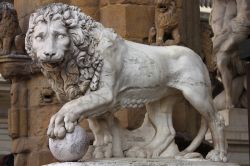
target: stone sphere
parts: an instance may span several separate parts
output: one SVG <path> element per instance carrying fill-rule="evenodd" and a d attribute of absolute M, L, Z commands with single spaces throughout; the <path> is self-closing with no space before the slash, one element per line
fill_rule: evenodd
<path fill-rule="evenodd" d="M 55 139 L 49 138 L 49 146 L 50 150 L 55 158 L 60 161 L 68 162 L 69 161 L 76 161 L 80 159 L 84 156 L 87 151 L 89 146 L 89 142 L 90 142 L 86 132 L 82 127 L 78 126 L 76 126 L 73 133 L 67 133 L 65 137 L 62 139 Z"/>

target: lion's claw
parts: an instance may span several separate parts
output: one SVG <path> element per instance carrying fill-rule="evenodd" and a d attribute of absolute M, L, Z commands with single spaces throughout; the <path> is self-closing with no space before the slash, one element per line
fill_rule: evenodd
<path fill-rule="evenodd" d="M 226 153 L 218 150 L 213 150 L 211 151 L 207 154 L 206 159 L 217 162 L 221 161 L 219 162 L 227 162 L 227 158 Z"/>
<path fill-rule="evenodd" d="M 71 112 L 63 113 L 57 112 L 59 113 L 57 113 L 51 117 L 50 123 L 48 128 L 47 135 L 52 138 L 57 138 L 61 139 L 65 137 L 66 133 L 70 133 L 73 132 L 75 127 L 77 123 L 78 116 L 75 114 Z"/>

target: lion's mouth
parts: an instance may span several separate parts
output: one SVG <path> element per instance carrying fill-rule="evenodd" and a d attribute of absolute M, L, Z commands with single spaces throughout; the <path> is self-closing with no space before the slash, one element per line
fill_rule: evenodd
<path fill-rule="evenodd" d="M 157 8 L 162 12 L 164 12 L 168 10 L 168 6 L 164 4 L 158 4 Z"/>
<path fill-rule="evenodd" d="M 167 8 L 167 6 L 163 4 L 160 4 L 159 3 L 158 8 L 162 8 L 163 9 Z"/>
<path fill-rule="evenodd" d="M 60 64 L 60 62 L 57 62 L 53 63 L 43 63 L 43 66 L 50 68 L 54 68 L 59 66 Z"/>
<path fill-rule="evenodd" d="M 42 61 L 42 66 L 48 69 L 54 69 L 61 65 L 63 62 L 63 60 L 59 60 L 61 61 Z"/>
<path fill-rule="evenodd" d="M 45 59 L 40 59 L 41 63 L 52 66 L 59 65 L 61 63 L 63 63 L 64 59 L 65 58 L 55 59 L 51 58 L 47 58 Z"/>

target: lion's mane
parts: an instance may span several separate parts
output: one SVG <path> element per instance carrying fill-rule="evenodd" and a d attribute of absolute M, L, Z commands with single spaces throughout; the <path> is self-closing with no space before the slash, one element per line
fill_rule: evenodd
<path fill-rule="evenodd" d="M 93 91 L 97 90 L 99 85 L 100 75 L 102 69 L 103 63 L 103 59 L 101 55 L 100 50 L 96 47 L 100 47 L 100 34 L 98 37 L 96 32 L 107 31 L 107 28 L 105 28 L 99 23 L 95 21 L 90 17 L 81 12 L 79 8 L 74 6 L 70 6 L 65 4 L 59 3 L 55 3 L 41 8 L 31 15 L 29 23 L 29 28 L 27 32 L 26 37 L 25 44 L 27 52 L 33 59 L 36 59 L 36 54 L 32 47 L 32 40 L 34 29 L 39 22 L 47 22 L 55 20 L 60 20 L 65 26 L 68 30 L 69 35 L 71 39 L 71 44 L 70 49 L 65 57 L 67 59 L 64 62 L 55 68 L 50 68 L 40 63 L 42 71 L 46 77 L 48 77 L 49 81 L 60 100 L 71 100 L 85 94 L 87 90 Z M 114 38 L 110 40 L 115 39 L 117 35 L 109 30 L 109 35 L 112 34 Z"/>

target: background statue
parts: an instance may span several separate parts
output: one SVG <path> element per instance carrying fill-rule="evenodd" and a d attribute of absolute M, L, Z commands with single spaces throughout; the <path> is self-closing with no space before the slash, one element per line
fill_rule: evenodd
<path fill-rule="evenodd" d="M 249 36 L 250 32 L 250 0 L 213 0 L 213 6 L 211 14 L 211 25 L 214 33 L 213 42 L 213 52 L 216 57 L 217 64 L 218 70 L 221 76 L 225 91 L 224 93 L 225 95 L 226 108 L 232 108 L 238 104 L 233 101 L 237 101 L 239 99 L 233 99 L 234 94 L 233 91 L 233 82 L 236 78 L 245 74 L 243 62 L 240 62 L 239 58 L 238 45 Z M 241 79 L 242 81 L 245 79 Z"/>
<path fill-rule="evenodd" d="M 214 107 L 211 95 L 211 85 L 207 69 L 198 55 L 188 48 L 178 46 L 160 47 L 154 47 L 124 40 L 110 29 L 104 27 L 90 17 L 80 12 L 79 8 L 58 3 L 43 7 L 31 15 L 26 38 L 26 50 L 31 57 L 38 60 L 44 73 L 60 100 L 66 104 L 51 118 L 47 133 L 52 138 L 63 138 L 68 133 L 73 132 L 76 125 L 81 118 L 89 118 L 89 124 L 95 137 L 93 154 L 95 158 L 112 157 L 121 157 L 125 155 L 129 157 L 172 157 L 176 155 L 184 155 L 195 150 L 202 140 L 209 125 L 213 138 L 214 149 L 207 155 L 207 159 L 214 161 L 227 161 L 227 152 L 224 131 L 224 122 Z M 201 128 L 198 134 L 189 147 L 180 154 L 174 141 L 175 133 L 172 123 L 172 116 L 173 106 L 184 97 L 202 116 Z M 116 118 L 112 115 L 121 107 L 136 108 L 146 105 L 147 111 L 144 122 L 154 126 L 152 137 L 146 144 L 141 144 L 131 149 L 123 142 L 124 134 Z M 141 133 L 144 139 L 150 134 L 148 129 Z M 135 130 L 128 134 L 139 134 Z"/>
<path fill-rule="evenodd" d="M 0 4 L 0 55 L 4 55 L 9 54 L 12 52 L 10 51 L 15 51 L 15 53 L 23 54 L 24 52 L 24 33 L 23 35 L 19 26 L 17 14 L 16 10 L 14 8 L 13 4 L 7 2 L 3 2 L 1 3 Z"/>
<path fill-rule="evenodd" d="M 155 8 L 155 27 L 150 28 L 149 37 L 149 44 L 164 45 L 176 45 L 180 43 L 180 35 L 178 27 L 179 15 L 177 8 L 176 0 L 155 0 L 156 7 Z M 155 41 L 156 43 L 153 42 Z"/>

